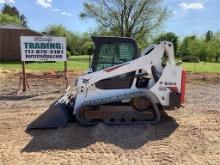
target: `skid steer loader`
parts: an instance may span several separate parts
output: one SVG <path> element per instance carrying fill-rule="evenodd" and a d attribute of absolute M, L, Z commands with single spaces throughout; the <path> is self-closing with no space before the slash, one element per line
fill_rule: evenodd
<path fill-rule="evenodd" d="M 49 109 L 30 124 L 28 125 L 27 129 L 42 128 L 50 128 L 65 127 L 69 121 L 77 121 L 84 125 L 94 125 L 99 122 L 103 122 L 107 124 L 130 124 L 157 123 L 160 119 L 160 111 L 172 108 L 175 109 L 181 106 L 185 98 L 185 86 L 186 72 L 182 67 L 175 64 L 173 43 L 167 41 L 163 41 L 157 45 L 152 45 L 147 48 L 140 54 L 135 40 L 131 38 L 121 37 L 92 37 L 95 47 L 93 53 L 93 57 L 91 65 L 88 72 L 78 78 L 76 82 L 76 92 L 67 91 L 66 94 L 52 104 Z"/>

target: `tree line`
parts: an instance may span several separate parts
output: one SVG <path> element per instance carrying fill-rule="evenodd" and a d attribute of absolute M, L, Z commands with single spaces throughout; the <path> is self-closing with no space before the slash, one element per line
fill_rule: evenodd
<path fill-rule="evenodd" d="M 174 33 L 170 32 L 161 34 L 157 37 L 152 38 L 147 42 L 142 44 L 138 43 L 139 49 L 141 52 L 145 48 L 151 44 L 158 44 L 162 41 L 166 40 L 172 42 L 174 45 L 174 49 L 176 57 L 181 59 L 186 62 L 194 62 L 205 61 L 220 62 L 220 31 L 218 32 L 207 31 L 205 34 L 198 36 L 194 35 L 185 37 L 181 39 Z M 61 25 L 51 25 L 46 28 L 45 33 L 49 35 L 56 36 L 65 36 L 67 40 L 67 44 L 68 56 L 73 55 L 89 55 L 89 50 L 92 46 L 91 36 L 103 36 L 110 35 L 115 36 L 103 30 L 99 30 L 92 32 L 88 33 L 84 33 L 78 36 L 76 33 L 66 30 L 66 28 Z"/>
<path fill-rule="evenodd" d="M 177 58 L 181 58 L 183 61 L 188 62 L 196 62 L 203 61 L 216 62 L 220 62 L 220 31 L 216 32 L 208 31 L 206 33 L 199 36 L 197 35 L 186 36 L 182 39 L 178 39 L 180 38 L 172 32 L 162 34 L 158 37 L 154 39 L 153 40 L 154 43 L 158 43 L 161 41 L 165 40 L 173 42 L 175 54 Z"/>
<path fill-rule="evenodd" d="M 185 61 L 193 61 L 197 62 L 202 61 L 208 61 L 219 62 L 220 60 L 220 31 L 218 32 L 213 33 L 212 31 L 207 31 L 207 33 L 201 36 L 198 36 L 194 35 L 185 37 L 179 45 L 177 54 L 181 56 Z"/>
<path fill-rule="evenodd" d="M 90 34 L 86 32 L 82 34 L 77 34 L 71 31 L 66 29 L 63 25 L 51 25 L 47 27 L 43 33 L 50 36 L 59 36 L 66 37 L 67 47 L 67 55 L 68 57 L 72 55 L 87 55 L 89 54 L 89 50 L 92 46 L 93 43 L 92 43 L 91 39 Z"/>
<path fill-rule="evenodd" d="M 80 14 L 81 19 L 94 19 L 97 23 L 98 26 L 96 30 L 90 33 L 86 32 L 82 34 L 77 34 L 67 29 L 62 25 L 51 25 L 45 28 L 43 34 L 54 36 L 65 36 L 67 41 L 67 56 L 76 55 L 87 55 L 89 50 L 92 46 L 92 42 L 90 36 L 112 36 L 131 37 L 135 38 L 138 44 L 140 51 L 147 47 L 150 43 L 158 43 L 161 41 L 165 40 L 173 42 L 176 57 L 181 58 L 185 61 L 191 61 L 195 62 L 202 61 L 219 61 L 220 55 L 220 32 L 214 32 L 210 31 L 200 36 L 193 35 L 180 38 L 175 34 L 171 32 L 158 35 L 163 24 L 170 15 L 170 13 L 164 5 L 162 0 L 110 0 L 91 0 L 84 2 L 84 10 Z M 27 18 L 16 9 L 16 7 L 5 4 L 0 14 L 0 23 L 12 23 L 21 24 L 27 27 Z"/>
<path fill-rule="evenodd" d="M 21 14 L 15 6 L 11 6 L 7 4 L 4 4 L 4 5 L 0 13 L 0 24 L 3 23 L 10 23 L 19 24 L 24 26 L 27 27 L 27 19 L 24 14 Z"/>

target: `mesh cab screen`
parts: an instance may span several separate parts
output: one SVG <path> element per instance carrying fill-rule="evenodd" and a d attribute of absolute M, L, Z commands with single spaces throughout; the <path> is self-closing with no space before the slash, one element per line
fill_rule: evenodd
<path fill-rule="evenodd" d="M 93 71 L 96 71 L 113 66 L 119 64 L 127 62 L 133 60 L 135 55 L 135 51 L 134 47 L 132 43 L 102 43 L 97 49 L 95 57 L 97 58 L 93 59 Z"/>

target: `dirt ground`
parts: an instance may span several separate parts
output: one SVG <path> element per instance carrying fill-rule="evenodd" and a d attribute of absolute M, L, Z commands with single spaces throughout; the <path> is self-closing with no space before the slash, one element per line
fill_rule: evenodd
<path fill-rule="evenodd" d="M 59 79 L 55 80 L 43 79 L 28 80 L 30 87 L 27 92 L 16 95 L 19 79 L 17 74 L 11 71 L 1 70 L 0 73 L 0 165 L 9 164 L 39 164 L 62 164 L 62 165 L 75 164 L 158 164 L 220 164 L 220 74 L 196 74 L 188 73 L 187 87 L 186 91 L 187 97 L 185 106 L 175 111 L 168 111 L 159 124 L 155 125 L 115 126 L 109 126 L 101 124 L 91 127 L 83 127 L 76 123 L 70 123 L 67 128 L 63 128 L 48 130 L 34 130 L 30 132 L 25 131 L 27 125 L 38 116 L 56 99 L 64 93 L 64 79 Z M 73 78 L 70 83 L 73 83 Z"/>

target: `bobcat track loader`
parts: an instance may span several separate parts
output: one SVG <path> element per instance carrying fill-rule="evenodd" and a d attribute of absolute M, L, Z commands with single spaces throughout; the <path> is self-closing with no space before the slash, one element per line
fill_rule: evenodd
<path fill-rule="evenodd" d="M 50 128 L 65 127 L 69 121 L 77 121 L 84 125 L 94 125 L 99 122 L 103 122 L 107 124 L 131 124 L 156 123 L 160 121 L 160 111 L 172 108 L 179 108 L 184 101 L 185 97 L 185 86 L 186 72 L 179 66 L 175 64 L 173 43 L 167 41 L 163 41 L 157 45 L 152 45 L 147 48 L 139 55 L 137 43 L 132 38 L 120 37 L 92 37 L 95 47 L 93 53 L 93 59 L 89 71 L 83 75 L 78 77 L 76 84 L 76 92 L 67 91 L 66 94 L 52 104 L 49 109 L 30 124 L 28 125 L 27 129 L 42 128 Z"/>

